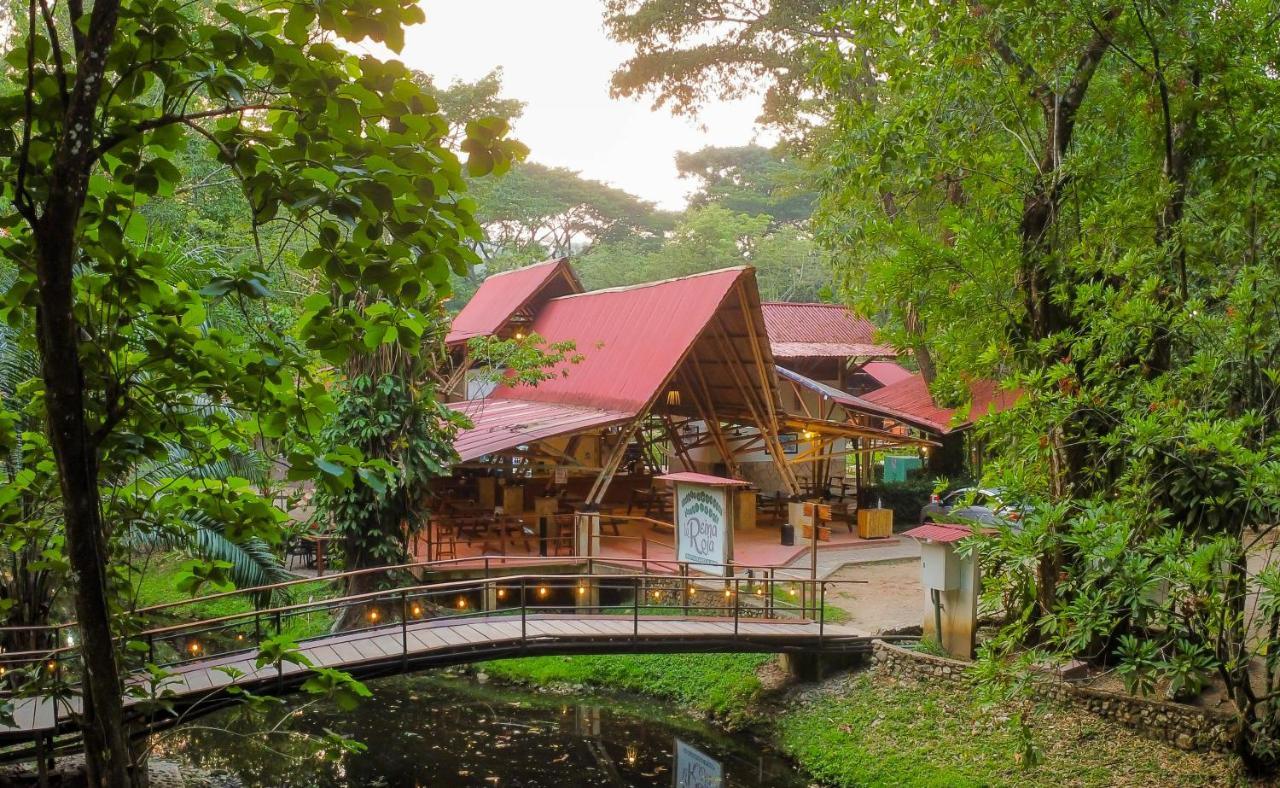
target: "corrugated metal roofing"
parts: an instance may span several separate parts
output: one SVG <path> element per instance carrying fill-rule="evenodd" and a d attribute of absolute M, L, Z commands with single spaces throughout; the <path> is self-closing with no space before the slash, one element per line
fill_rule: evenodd
<path fill-rule="evenodd" d="M 551 372 L 556 376 L 533 387 L 525 386 L 494 391 L 493 397 L 571 404 L 590 408 L 637 413 L 658 394 L 660 389 L 738 283 L 751 270 L 742 266 L 671 280 L 567 296 L 551 300 L 539 312 L 530 328 L 550 342 L 573 340 L 582 358 L 580 364 L 565 362 Z"/>
<path fill-rule="evenodd" d="M 970 386 L 971 403 L 965 414 L 959 420 L 955 419 L 956 410 L 937 406 L 923 378 L 919 374 L 864 394 L 861 399 L 890 413 L 896 413 L 903 420 L 941 434 L 968 427 L 978 418 L 989 413 L 998 413 L 1012 406 L 1021 397 L 1021 392 L 1001 389 L 998 382 L 989 380 L 974 381 Z"/>
<path fill-rule="evenodd" d="M 631 413 L 601 410 L 546 403 L 489 398 L 452 403 L 450 407 L 467 415 L 473 423 L 472 427 L 459 433 L 453 444 L 463 462 L 525 444 L 553 437 L 624 422 L 633 417 Z"/>
<path fill-rule="evenodd" d="M 865 356 L 891 355 L 894 351 L 886 346 L 871 344 L 854 344 L 833 342 L 827 343 L 801 342 L 771 342 L 770 346 L 776 358 L 823 358 L 834 357 L 841 358 Z"/>
<path fill-rule="evenodd" d="M 456 344 L 477 336 L 487 336 L 497 333 L 518 311 L 527 306 L 541 293 L 551 298 L 573 292 L 581 292 L 582 288 L 566 258 L 560 258 L 492 275 L 485 279 L 471 299 L 454 318 L 446 338 L 446 344 Z"/>
<path fill-rule="evenodd" d="M 885 361 L 870 361 L 861 365 L 860 370 L 873 378 L 883 386 L 892 384 L 911 377 L 913 373 L 895 362 Z"/>
<path fill-rule="evenodd" d="M 729 478 L 694 472 L 677 472 L 653 477 L 657 479 L 677 483 L 692 483 L 716 486 L 747 486 L 751 482 Z"/>
<path fill-rule="evenodd" d="M 761 307 L 774 355 L 779 357 L 856 356 L 874 355 L 895 356 L 893 348 L 875 342 L 875 325 L 855 315 L 844 306 L 829 304 L 777 302 L 764 302 Z"/>
<path fill-rule="evenodd" d="M 923 540 L 927 540 L 942 543 L 953 543 L 975 534 L 972 529 L 965 526 L 941 524 L 925 524 L 903 532 L 902 536 Z"/>

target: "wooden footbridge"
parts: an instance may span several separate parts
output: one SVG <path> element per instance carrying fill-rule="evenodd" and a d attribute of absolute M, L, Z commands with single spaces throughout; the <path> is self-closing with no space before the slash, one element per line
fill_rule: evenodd
<path fill-rule="evenodd" d="M 459 663 L 536 654 L 573 654 L 754 651 L 830 654 L 869 652 L 872 637 L 848 627 L 826 623 L 823 613 L 827 587 L 844 582 L 787 577 L 766 569 L 757 576 L 724 578 L 690 574 L 688 570 L 637 573 L 597 561 L 583 574 L 520 573 L 496 575 L 486 562 L 483 577 L 412 584 L 363 594 L 324 596 L 323 589 L 339 589 L 355 572 L 227 593 L 135 611 L 128 621 L 136 627 L 124 646 L 128 667 L 126 709 L 136 736 L 181 723 L 240 700 L 245 692 L 278 695 L 292 692 L 325 669 L 339 669 L 357 678 L 370 678 Z M 58 647 L 0 654 L 0 672 L 9 692 L 11 724 L 0 724 L 0 760 L 18 759 L 74 743 L 78 736 L 78 663 L 74 624 L 50 626 L 44 636 Z M 186 611 L 241 596 L 261 603 L 244 612 L 156 626 L 146 622 L 171 621 Z M 467 568 L 461 561 L 406 566 L 408 577 Z M 279 605 L 283 594 L 302 590 L 312 597 Z"/>

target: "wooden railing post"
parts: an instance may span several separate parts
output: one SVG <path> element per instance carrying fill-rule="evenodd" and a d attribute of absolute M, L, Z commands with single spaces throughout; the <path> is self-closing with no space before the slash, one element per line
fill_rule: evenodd
<path fill-rule="evenodd" d="M 520 596 L 521 614 L 521 647 L 524 648 L 527 640 L 527 587 L 526 578 L 521 577 L 521 592 Z"/>
<path fill-rule="evenodd" d="M 640 588 L 639 578 L 634 576 L 633 577 L 633 638 L 638 638 L 638 621 L 640 598 L 642 592 Z"/>

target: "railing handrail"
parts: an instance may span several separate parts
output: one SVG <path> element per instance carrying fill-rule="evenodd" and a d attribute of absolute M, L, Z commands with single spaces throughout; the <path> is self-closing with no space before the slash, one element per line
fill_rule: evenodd
<path fill-rule="evenodd" d="M 696 580 L 734 584 L 735 620 L 740 603 L 736 586 L 744 581 L 754 584 L 796 583 L 822 586 L 824 601 L 826 584 L 867 584 L 865 580 L 824 580 L 808 578 L 732 577 L 635 574 L 560 574 L 552 576 L 523 574 L 449 581 L 385 589 L 270 608 L 259 609 L 139 631 L 120 637 L 126 640 L 152 639 L 192 630 L 204 630 L 239 620 L 279 617 L 291 613 L 328 610 L 350 606 L 373 599 L 396 598 L 413 594 L 444 593 L 457 589 L 485 589 L 490 585 L 513 584 L 518 581 L 522 589 L 527 589 L 530 580 L 544 585 L 557 581 L 605 580 L 614 581 L 637 588 L 641 580 L 662 579 L 679 579 L 688 584 Z M 60 646 L 54 649 L 19 652 L 0 653 L 0 662 L 58 660 L 59 655 L 77 650 L 76 646 Z M 530 606 L 522 593 L 520 606 L 523 617 Z M 825 619 L 824 605 L 816 608 L 818 621 Z M 460 617 L 456 614 L 421 621 L 443 620 Z M 487 617 L 495 611 L 482 611 L 480 615 Z M 31 660 L 14 660 L 29 655 Z M 633 602 L 638 612 L 638 597 Z"/>
<path fill-rule="evenodd" d="M 153 615 L 162 611 L 237 596 L 252 596 L 272 592 L 310 583 L 322 582 L 326 583 L 369 574 L 428 569 L 454 565 L 479 563 L 487 569 L 493 564 L 494 556 L 472 556 L 458 558 L 423 561 L 339 572 L 317 577 L 301 577 L 276 583 L 229 590 L 187 599 L 121 611 L 117 617 Z M 499 556 L 503 566 L 511 566 L 511 562 L 527 562 L 537 564 L 559 564 L 590 561 L 599 564 L 630 564 L 679 566 L 687 562 L 670 559 L 588 556 L 530 556 Z M 44 631 L 55 632 L 75 627 L 79 624 L 75 620 L 42 625 L 0 626 L 0 633 Z M 699 561 L 696 565 L 732 569 L 786 571 L 784 567 Z M 787 580 L 812 579 L 787 574 Z M 602 538 L 623 538 L 640 539 L 640 537 L 606 536 Z M 650 540 L 657 544 L 674 548 L 656 540 Z"/>

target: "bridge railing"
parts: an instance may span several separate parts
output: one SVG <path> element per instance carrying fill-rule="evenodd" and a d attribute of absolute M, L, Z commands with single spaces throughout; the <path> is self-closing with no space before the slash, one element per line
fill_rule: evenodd
<path fill-rule="evenodd" d="M 527 639 L 529 620 L 556 616 L 631 618 L 633 636 L 639 636 L 641 621 L 671 617 L 732 620 L 734 636 L 743 620 L 817 621 L 820 642 L 825 635 L 827 587 L 860 582 L 766 576 L 725 578 L 703 575 L 598 574 L 514 575 L 430 583 L 274 606 L 163 626 L 141 627 L 121 640 L 134 691 L 147 695 L 162 690 L 164 675 L 147 672 L 154 667 L 166 668 L 241 655 L 235 668 L 246 672 L 257 666 L 258 653 L 274 639 L 278 647 L 323 638 L 335 648 L 359 639 L 362 658 L 386 657 L 389 643 L 406 658 L 411 650 L 409 631 L 501 617 L 520 624 L 520 641 Z M 0 672 L 7 686 L 54 696 L 72 694 L 81 675 L 73 625 L 61 625 L 55 629 L 72 641 L 53 648 L 0 654 Z M 377 644 L 370 644 L 367 635 L 376 630 Z"/>

